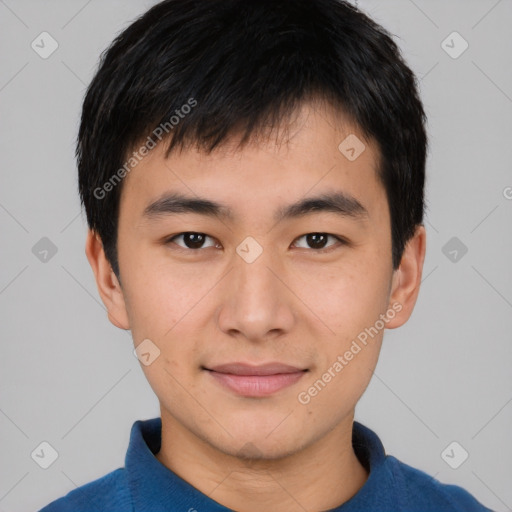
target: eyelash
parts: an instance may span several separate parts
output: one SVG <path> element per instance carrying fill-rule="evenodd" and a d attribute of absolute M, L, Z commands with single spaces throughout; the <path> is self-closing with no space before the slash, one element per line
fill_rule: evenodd
<path fill-rule="evenodd" d="M 318 249 L 310 248 L 309 249 L 317 253 L 326 253 L 331 251 L 335 249 L 340 246 L 350 245 L 346 239 L 329 233 L 321 232 L 311 232 L 300 236 L 295 239 L 294 242 L 309 235 L 325 235 L 328 237 L 334 238 L 338 243 L 327 247 L 322 249 Z M 194 249 L 177 245 L 174 240 L 185 235 L 202 235 L 213 240 L 215 239 L 204 233 L 198 232 L 182 232 L 171 237 L 165 240 L 165 245 L 172 243 L 177 247 L 176 251 L 177 250 L 188 252 L 198 252 L 205 249 L 214 248 L 213 246 L 202 248 Z"/>

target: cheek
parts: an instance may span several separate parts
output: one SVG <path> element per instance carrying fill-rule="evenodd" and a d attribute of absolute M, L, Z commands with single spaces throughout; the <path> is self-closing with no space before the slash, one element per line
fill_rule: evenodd
<path fill-rule="evenodd" d="M 154 339 L 157 343 L 168 344 L 177 337 L 181 339 L 187 330 L 191 329 L 190 322 L 195 321 L 195 329 L 199 327 L 195 313 L 206 307 L 213 294 L 210 292 L 215 283 L 215 275 L 210 272 L 200 272 L 192 265 L 177 265 L 154 255 L 148 250 L 147 254 L 133 255 L 132 260 L 126 262 L 125 267 L 129 276 L 126 285 L 125 295 L 132 333 L 135 340 L 147 338 Z"/>
<path fill-rule="evenodd" d="M 302 298 L 304 302 L 328 328 L 332 335 L 345 340 L 356 336 L 363 329 L 372 325 L 387 308 L 389 277 L 381 266 L 376 262 L 360 258 L 351 262 L 348 258 L 341 263 L 326 265 L 318 265 L 308 270 L 304 269 L 296 275 L 295 287 L 298 291 L 297 295 Z"/>

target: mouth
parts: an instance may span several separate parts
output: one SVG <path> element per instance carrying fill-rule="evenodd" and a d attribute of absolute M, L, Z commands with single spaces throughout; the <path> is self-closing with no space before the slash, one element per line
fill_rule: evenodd
<path fill-rule="evenodd" d="M 213 381 L 236 394 L 246 397 L 263 397 L 271 395 L 298 382 L 308 370 L 280 363 L 271 363 L 260 365 L 252 365 L 237 362 L 214 366 L 210 368 L 201 367 L 212 377 Z"/>

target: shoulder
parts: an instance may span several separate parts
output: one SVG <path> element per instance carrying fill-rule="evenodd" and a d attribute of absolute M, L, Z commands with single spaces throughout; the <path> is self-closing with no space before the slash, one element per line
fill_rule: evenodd
<path fill-rule="evenodd" d="M 426 473 L 401 462 L 392 456 L 386 456 L 386 463 L 392 473 L 397 486 L 402 489 L 401 495 L 404 502 L 405 509 L 446 512 L 493 512 L 481 504 L 468 492 L 459 486 L 442 483 Z"/>
<path fill-rule="evenodd" d="M 54 501 L 42 508 L 39 512 L 88 512 L 95 510 L 118 512 L 121 510 L 132 511 L 132 506 L 130 493 L 126 480 L 126 473 L 124 468 L 119 468 L 96 480 L 90 482 L 71 491 L 64 496 Z"/>

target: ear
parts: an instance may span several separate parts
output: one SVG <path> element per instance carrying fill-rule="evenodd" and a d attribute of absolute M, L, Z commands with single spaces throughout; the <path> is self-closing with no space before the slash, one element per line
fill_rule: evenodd
<path fill-rule="evenodd" d="M 386 324 L 386 328 L 392 329 L 402 326 L 410 317 L 414 308 L 419 293 L 426 248 L 426 232 L 423 225 L 418 225 L 414 235 L 407 243 L 401 261 L 399 268 L 394 271 L 392 281 L 390 296 L 389 307 L 394 309 L 398 314 Z"/>
<path fill-rule="evenodd" d="M 86 255 L 94 273 L 96 282 L 100 296 L 107 310 L 109 319 L 112 324 L 122 329 L 128 330 L 130 327 L 123 292 L 119 281 L 106 257 L 101 240 L 98 234 L 91 230 L 89 230 L 87 235 L 85 251 Z"/>

